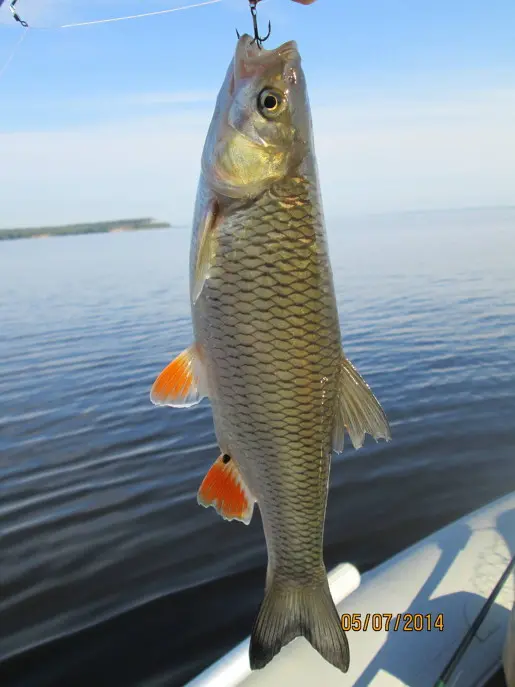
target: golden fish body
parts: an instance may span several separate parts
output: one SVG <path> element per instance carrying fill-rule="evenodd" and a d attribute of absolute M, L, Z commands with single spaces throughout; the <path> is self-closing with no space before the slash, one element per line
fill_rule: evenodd
<path fill-rule="evenodd" d="M 190 259 L 191 299 L 195 343 L 162 373 L 152 389 L 153 402 L 176 406 L 192 405 L 206 395 L 211 402 L 217 439 L 222 453 L 207 475 L 199 491 L 199 503 L 214 506 L 223 517 L 250 522 L 255 501 L 259 504 L 268 549 L 268 566 L 265 596 L 252 633 L 250 652 L 251 668 L 264 667 L 286 642 L 303 634 L 327 660 L 345 672 L 349 666 L 349 648 L 328 588 L 323 556 L 323 537 L 331 453 L 342 450 L 345 427 L 356 447 L 361 446 L 365 433 L 389 439 L 388 421 L 372 392 L 343 354 L 337 308 L 326 238 L 312 136 L 309 103 L 298 51 L 293 41 L 271 51 L 261 50 L 246 36 L 242 36 L 220 92 L 203 153 Z"/>
<path fill-rule="evenodd" d="M 201 295 L 193 307 L 195 336 L 205 363 L 217 437 L 221 450 L 235 461 L 248 488 L 259 504 L 266 535 L 271 573 L 277 578 L 313 583 L 325 577 L 322 559 L 322 541 L 333 426 L 340 373 L 341 348 L 337 309 L 318 202 L 316 181 L 303 176 L 287 180 L 267 191 L 251 205 L 223 218 L 217 226 L 217 251 Z"/>

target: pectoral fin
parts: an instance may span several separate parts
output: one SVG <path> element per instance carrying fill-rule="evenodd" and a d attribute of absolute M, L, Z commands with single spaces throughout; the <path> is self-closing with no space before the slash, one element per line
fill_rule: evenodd
<path fill-rule="evenodd" d="M 190 407 L 200 402 L 207 395 L 207 382 L 204 367 L 201 360 L 198 346 L 194 343 L 173 360 L 159 375 L 153 385 L 150 394 L 150 400 L 156 405 L 166 405 L 174 407 Z"/>
<path fill-rule="evenodd" d="M 216 254 L 216 231 L 217 221 L 219 217 L 219 207 L 217 201 L 213 199 L 208 205 L 202 221 L 202 225 L 199 229 L 199 235 L 196 256 L 194 282 L 191 296 L 193 305 L 195 304 L 201 293 L 205 283 L 209 276 L 210 269 Z"/>
<path fill-rule="evenodd" d="M 212 506 L 226 520 L 239 520 L 248 525 L 252 517 L 255 499 L 246 485 L 234 460 L 229 455 L 223 454 L 217 459 L 206 475 L 198 491 L 197 498 L 198 503 L 206 508 Z"/>
<path fill-rule="evenodd" d="M 333 430 L 333 449 L 338 453 L 343 451 L 345 428 L 351 439 L 354 448 L 359 449 L 363 444 L 366 433 L 370 434 L 376 441 L 381 438 L 389 441 L 391 437 L 388 421 L 381 406 L 368 385 L 360 375 L 357 370 L 347 358 L 342 353 L 341 372 L 337 407 Z"/>

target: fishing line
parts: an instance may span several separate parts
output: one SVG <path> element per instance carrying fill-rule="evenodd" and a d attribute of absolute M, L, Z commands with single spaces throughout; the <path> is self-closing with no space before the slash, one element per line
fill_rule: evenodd
<path fill-rule="evenodd" d="M 8 56 L 6 61 L 0 69 L 0 80 L 7 70 L 10 64 L 14 58 L 18 50 L 25 39 L 28 33 L 29 29 L 27 26 L 22 32 L 19 38 L 15 44 L 11 52 Z"/>
<path fill-rule="evenodd" d="M 84 26 L 95 25 L 115 22 L 171 13 L 205 6 L 219 3 L 223 0 L 204 0 L 203 2 L 170 8 L 162 10 L 125 16 L 102 19 L 84 22 L 72 23 L 54 27 L 54 29 L 63 29 Z M 25 28 L 7 58 L 5 63 L 0 68 L 0 79 L 2 78 L 15 56 L 19 48 L 25 39 L 30 27 L 23 24 Z M 36 27 L 45 29 L 50 27 Z"/>
<path fill-rule="evenodd" d="M 63 29 L 103 24 L 167 14 L 220 3 L 223 0 L 204 0 L 201 2 L 155 11 L 124 16 L 116 17 L 66 24 L 54 27 L 56 29 Z M 0 69 L 0 80 L 5 73 L 27 35 L 30 26 L 27 26 L 23 21 L 22 26 L 26 27 L 15 44 L 5 63 Z M 271 0 L 256 0 L 263 5 Z M 36 27 L 39 28 L 51 28 L 49 27 Z M 10 9 L 14 6 L 13 2 Z M 1 5 L 3 0 L 0 0 Z"/>
<path fill-rule="evenodd" d="M 202 0 L 204 1 L 186 5 L 148 12 L 116 17 L 112 17 L 87 21 L 70 23 L 59 25 L 50 26 L 32 25 L 29 18 L 28 24 L 31 28 L 39 30 L 57 30 L 85 26 L 102 24 L 148 17 L 152 16 L 163 15 L 171 13 L 205 6 L 222 2 L 224 0 Z M 18 20 L 21 24 L 22 19 L 20 18 Z M 1 6 L 4 0 L 0 0 Z"/>
<path fill-rule="evenodd" d="M 171 13 L 218 3 L 223 0 L 206 0 L 203 2 L 156 11 L 125 16 L 75 23 L 63 25 L 57 28 L 68 28 L 100 24 L 115 22 L 134 19 Z"/>
<path fill-rule="evenodd" d="M 178 7 L 174 7 L 155 11 L 117 17 L 113 17 L 88 21 L 71 23 L 50 27 L 38 26 L 33 28 L 48 30 L 66 29 L 71 28 L 103 24 L 136 19 L 160 15 L 202 7 L 222 2 L 224 0 L 202 0 L 204 1 Z M 262 4 L 265 4 L 271 0 L 256 0 Z M 1 5 L 3 0 L 0 0 Z"/>

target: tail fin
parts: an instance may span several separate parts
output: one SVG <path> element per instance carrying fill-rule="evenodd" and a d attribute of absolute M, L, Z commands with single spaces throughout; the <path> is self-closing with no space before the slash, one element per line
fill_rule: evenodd
<path fill-rule="evenodd" d="M 305 587 L 281 587 L 273 582 L 267 590 L 252 631 L 250 643 L 250 665 L 252 670 L 263 668 L 282 648 L 297 636 L 304 636 L 321 655 L 327 661 L 346 673 L 349 667 L 349 646 L 344 632 L 326 580 L 323 584 L 315 588 Z"/>

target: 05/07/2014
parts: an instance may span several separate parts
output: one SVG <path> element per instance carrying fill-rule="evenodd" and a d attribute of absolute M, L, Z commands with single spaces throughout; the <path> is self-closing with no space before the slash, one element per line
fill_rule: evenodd
<path fill-rule="evenodd" d="M 343 614 L 341 617 L 341 625 L 343 630 L 347 632 L 352 631 L 366 631 L 370 629 L 377 632 L 384 631 L 388 631 L 421 632 L 435 630 L 444 631 L 444 617 L 442 613 L 436 615 L 432 614 L 419 614 L 403 613 L 396 615 L 385 613 L 367 614 L 357 613 L 351 614 Z"/>

